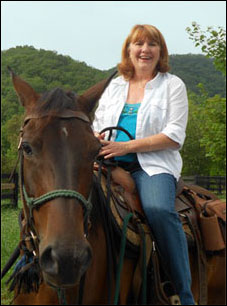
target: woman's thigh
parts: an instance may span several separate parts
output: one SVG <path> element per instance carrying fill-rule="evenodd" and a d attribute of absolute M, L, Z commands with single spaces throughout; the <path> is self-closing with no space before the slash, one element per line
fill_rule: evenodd
<path fill-rule="evenodd" d="M 134 179 L 139 193 L 143 208 L 147 213 L 154 213 L 156 212 L 161 214 L 164 213 L 168 213 L 175 212 L 175 207 L 176 185 L 176 179 L 171 174 L 165 173 L 150 176 L 145 172 L 142 169 L 133 173 L 132 175 Z"/>

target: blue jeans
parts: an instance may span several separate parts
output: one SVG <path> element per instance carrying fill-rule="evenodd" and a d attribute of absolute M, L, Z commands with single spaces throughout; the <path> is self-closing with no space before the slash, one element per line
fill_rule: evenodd
<path fill-rule="evenodd" d="M 132 176 L 136 184 L 140 197 L 143 208 L 162 256 L 164 257 L 169 268 L 172 279 L 174 283 L 182 305 L 193 305 L 195 304 L 191 290 L 191 276 L 188 252 L 187 240 L 180 220 L 178 214 L 175 209 L 176 183 L 176 179 L 172 175 L 165 173 L 150 176 L 142 170 L 132 173 Z"/>

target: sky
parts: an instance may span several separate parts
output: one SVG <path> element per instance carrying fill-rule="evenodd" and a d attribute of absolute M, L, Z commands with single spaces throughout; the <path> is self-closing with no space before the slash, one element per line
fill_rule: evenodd
<path fill-rule="evenodd" d="M 169 54 L 186 54 L 190 53 L 197 54 L 202 53 L 199 47 L 194 47 L 193 41 L 189 37 L 185 29 L 192 26 L 193 21 L 197 22 L 205 32 L 208 26 L 212 26 L 217 29 L 218 25 L 226 29 L 226 1 L 1 1 L 1 50 L 7 50 L 12 47 L 28 45 L 38 49 L 42 49 L 55 51 L 59 54 L 70 56 L 72 59 L 84 62 L 88 65 L 101 70 L 107 70 L 117 65 L 121 59 L 121 50 L 124 41 L 135 24 L 150 24 L 155 26 L 161 31 L 165 38 L 169 52 Z"/>

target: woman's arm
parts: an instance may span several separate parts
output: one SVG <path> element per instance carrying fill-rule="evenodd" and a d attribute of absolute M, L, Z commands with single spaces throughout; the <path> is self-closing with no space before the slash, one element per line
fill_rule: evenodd
<path fill-rule="evenodd" d="M 161 133 L 159 134 L 158 134 L 141 139 L 132 140 L 125 142 L 117 142 L 102 140 L 100 140 L 103 146 L 100 152 L 100 155 L 105 157 L 105 159 L 110 158 L 117 156 L 122 156 L 131 153 L 143 152 L 154 151 L 169 149 L 176 149 L 180 147 L 178 143 L 174 141 L 167 136 Z"/>

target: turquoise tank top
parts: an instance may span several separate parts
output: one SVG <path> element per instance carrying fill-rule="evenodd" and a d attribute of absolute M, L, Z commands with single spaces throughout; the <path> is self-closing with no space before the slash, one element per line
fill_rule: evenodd
<path fill-rule="evenodd" d="M 130 104 L 126 103 L 123 109 L 118 122 L 118 127 L 122 127 L 128 131 L 133 137 L 135 139 L 136 130 L 137 114 L 141 103 L 134 104 Z M 137 156 L 136 153 L 130 153 L 128 154 L 123 156 L 119 156 L 115 157 L 115 160 L 118 161 L 128 162 L 132 162 L 137 160 Z M 117 142 L 124 142 L 130 140 L 128 136 L 122 131 L 117 131 L 117 134 L 115 140 Z"/>

